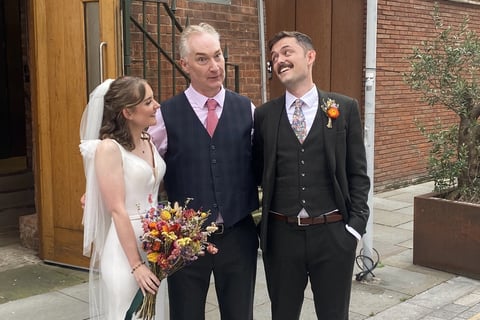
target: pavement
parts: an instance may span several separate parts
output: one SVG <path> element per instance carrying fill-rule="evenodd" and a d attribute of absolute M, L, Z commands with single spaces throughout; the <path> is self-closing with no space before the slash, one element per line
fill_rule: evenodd
<path fill-rule="evenodd" d="M 379 252 L 378 266 L 373 270 L 374 277 L 365 281 L 352 280 L 350 320 L 415 320 L 419 319 L 428 320 L 480 320 L 480 281 L 412 264 L 413 230 L 413 196 L 432 191 L 432 183 L 424 183 L 375 194 L 373 204 L 373 248 Z M 14 231 L 0 230 L 0 320 L 12 320 L 34 318 L 38 320 L 70 319 L 75 320 L 88 319 L 88 275 L 87 271 L 46 264 L 37 257 L 35 251 L 24 248 L 20 245 Z M 255 297 L 254 320 L 270 320 L 270 308 L 261 256 L 259 251 L 258 270 Z M 302 320 L 316 319 L 311 290 L 307 287 L 301 316 Z M 215 292 L 209 291 L 206 309 L 206 320 L 220 320 Z M 356 265 L 354 274 L 361 272 L 360 268 Z M 364 243 L 359 242 L 359 253 Z"/>

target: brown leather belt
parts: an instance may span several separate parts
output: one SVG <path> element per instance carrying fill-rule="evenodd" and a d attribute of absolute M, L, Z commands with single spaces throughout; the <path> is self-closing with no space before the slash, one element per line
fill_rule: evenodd
<path fill-rule="evenodd" d="M 343 217 L 339 211 L 336 211 L 329 214 L 323 215 L 316 217 L 308 217 L 304 218 L 289 216 L 282 215 L 275 212 L 270 211 L 271 215 L 277 220 L 283 221 L 288 223 L 295 224 L 299 226 L 304 226 L 322 224 L 337 222 L 343 220 Z"/>

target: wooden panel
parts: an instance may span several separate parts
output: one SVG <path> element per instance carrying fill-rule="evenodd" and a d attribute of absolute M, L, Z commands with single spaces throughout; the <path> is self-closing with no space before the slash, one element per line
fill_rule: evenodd
<path fill-rule="evenodd" d="M 316 60 L 313 69 L 313 79 L 318 88 L 326 91 L 330 91 L 331 61 L 332 24 L 332 4 L 333 0 L 323 0 L 319 1 L 315 0 L 297 0 L 296 30 L 309 35 L 312 39 L 316 53 Z"/>
<path fill-rule="evenodd" d="M 295 30 L 296 12 L 296 6 L 295 1 L 289 0 L 265 0 L 266 24 L 266 39 L 267 45 L 272 36 L 283 30 Z M 274 74 L 269 82 L 269 92 L 270 100 L 281 95 L 285 92 L 285 88 L 276 77 Z M 270 60 L 270 54 L 268 46 L 266 48 L 266 57 L 267 61 Z"/>
<path fill-rule="evenodd" d="M 89 259 L 81 254 L 83 245 L 83 233 L 76 230 L 61 228 L 56 227 L 54 231 L 55 237 L 54 241 L 55 245 L 54 249 L 53 260 L 49 260 L 49 256 L 44 259 L 50 262 L 54 262 L 65 265 L 72 266 L 87 268 L 89 265 Z"/>
<path fill-rule="evenodd" d="M 51 100 L 50 101 L 51 133 L 50 137 L 52 145 L 52 172 L 54 192 L 53 196 L 54 206 L 54 226 L 59 227 L 80 230 L 80 226 L 82 212 L 79 203 L 81 192 L 80 187 L 83 175 L 78 146 L 79 142 L 79 123 L 86 101 L 86 66 L 84 38 L 84 27 L 83 14 L 84 10 L 82 1 L 63 1 L 59 0 L 49 13 L 59 15 L 58 20 L 53 18 L 49 30 L 59 29 L 50 40 L 49 49 L 50 65 L 55 67 L 50 68 L 49 82 L 57 84 L 49 87 Z"/>
<path fill-rule="evenodd" d="M 364 54 L 365 32 L 364 28 L 365 12 L 365 0 L 337 0 L 333 2 L 332 19 L 332 36 L 331 75 L 331 90 L 346 94 L 356 98 L 361 104 L 363 93 L 363 76 Z"/>
<path fill-rule="evenodd" d="M 267 39 L 280 30 L 296 30 L 308 34 L 312 39 L 317 53 L 316 60 L 313 70 L 313 78 L 318 88 L 328 91 L 334 91 L 346 94 L 356 98 L 361 102 L 363 94 L 363 71 L 365 32 L 364 28 L 365 14 L 365 0 L 266 0 L 266 4 Z M 269 86 L 271 99 L 284 93 L 284 88 L 274 76 Z"/>
<path fill-rule="evenodd" d="M 87 267 L 89 261 L 82 256 L 83 230 L 81 223 L 82 219 L 82 211 L 79 200 L 85 189 L 84 173 L 79 148 L 79 127 L 81 116 L 87 102 L 87 91 L 84 22 L 84 5 L 88 0 L 74 0 L 70 1 L 58 0 L 31 0 L 30 33 L 33 40 L 31 55 L 32 63 L 32 103 L 35 125 L 36 159 L 36 197 L 40 220 L 41 242 L 40 254 L 42 259 L 59 263 Z M 111 17 L 118 15 L 118 10 L 113 13 L 108 11 L 118 8 L 118 0 L 100 0 L 100 12 L 109 13 L 100 22 L 108 26 L 102 27 L 101 36 L 112 40 L 108 44 L 105 73 L 108 78 L 117 76 L 116 61 L 117 35 L 109 34 L 116 30 L 116 20 Z"/>

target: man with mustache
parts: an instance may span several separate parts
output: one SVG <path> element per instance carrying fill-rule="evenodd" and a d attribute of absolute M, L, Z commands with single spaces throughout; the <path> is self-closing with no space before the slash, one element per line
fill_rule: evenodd
<path fill-rule="evenodd" d="M 206 255 L 167 278 L 170 306 L 170 320 L 204 320 L 206 299 L 212 273 L 213 274 L 221 318 L 225 320 L 253 320 L 253 297 L 255 285 L 258 237 L 251 212 L 258 209 L 258 190 L 253 178 L 251 135 L 253 127 L 253 112 L 255 108 L 249 99 L 224 88 L 225 62 L 220 44 L 220 36 L 212 26 L 203 23 L 186 27 L 181 36 L 179 45 L 180 63 L 184 71 L 190 75 L 191 85 L 183 92 L 161 103 L 160 112 L 157 112 L 157 125 L 151 128 L 149 132 L 159 152 L 166 161 L 165 188 L 169 201 L 182 203 L 188 198 L 193 198 L 187 206 L 195 210 L 200 209 L 211 212 L 208 222 L 216 221 L 220 229 L 209 237 L 209 241 L 215 244 L 219 251 L 217 255 Z"/>
<path fill-rule="evenodd" d="M 273 71 L 286 88 L 286 93 L 280 97 L 268 102 L 256 109 L 254 120 L 254 163 L 257 181 L 263 188 L 262 216 L 260 237 L 273 320 L 299 320 L 306 286 L 310 280 L 317 317 L 323 320 L 348 320 L 351 283 L 357 242 L 365 231 L 369 213 L 367 201 L 370 184 L 366 171 L 366 158 L 362 135 L 362 128 L 357 101 L 347 96 L 319 90 L 313 82 L 312 71 L 316 55 L 310 36 L 299 32 L 282 31 L 274 36 L 269 43 Z"/>

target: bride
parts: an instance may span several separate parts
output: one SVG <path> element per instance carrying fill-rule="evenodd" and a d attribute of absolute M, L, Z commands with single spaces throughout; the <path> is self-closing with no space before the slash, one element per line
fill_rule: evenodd
<path fill-rule="evenodd" d="M 145 263 L 146 259 L 140 246 L 139 236 L 143 233 L 140 218 L 154 203 L 149 203 L 149 198 L 156 200 L 160 183 L 165 172 L 165 164 L 152 143 L 150 137 L 145 128 L 156 124 L 155 114 L 160 106 L 153 96 L 152 89 L 146 81 L 139 78 L 126 76 L 113 80 L 108 80 L 99 85 L 90 95 L 90 100 L 83 114 L 80 129 L 81 142 L 80 147 L 84 163 L 86 178 L 86 195 L 84 201 L 84 255 L 91 257 L 89 289 L 90 297 L 90 319 L 123 319 L 139 287 L 144 295 L 148 292 L 153 294 L 157 293 L 157 303 L 156 319 L 165 319 L 165 281 L 160 281 Z"/>

